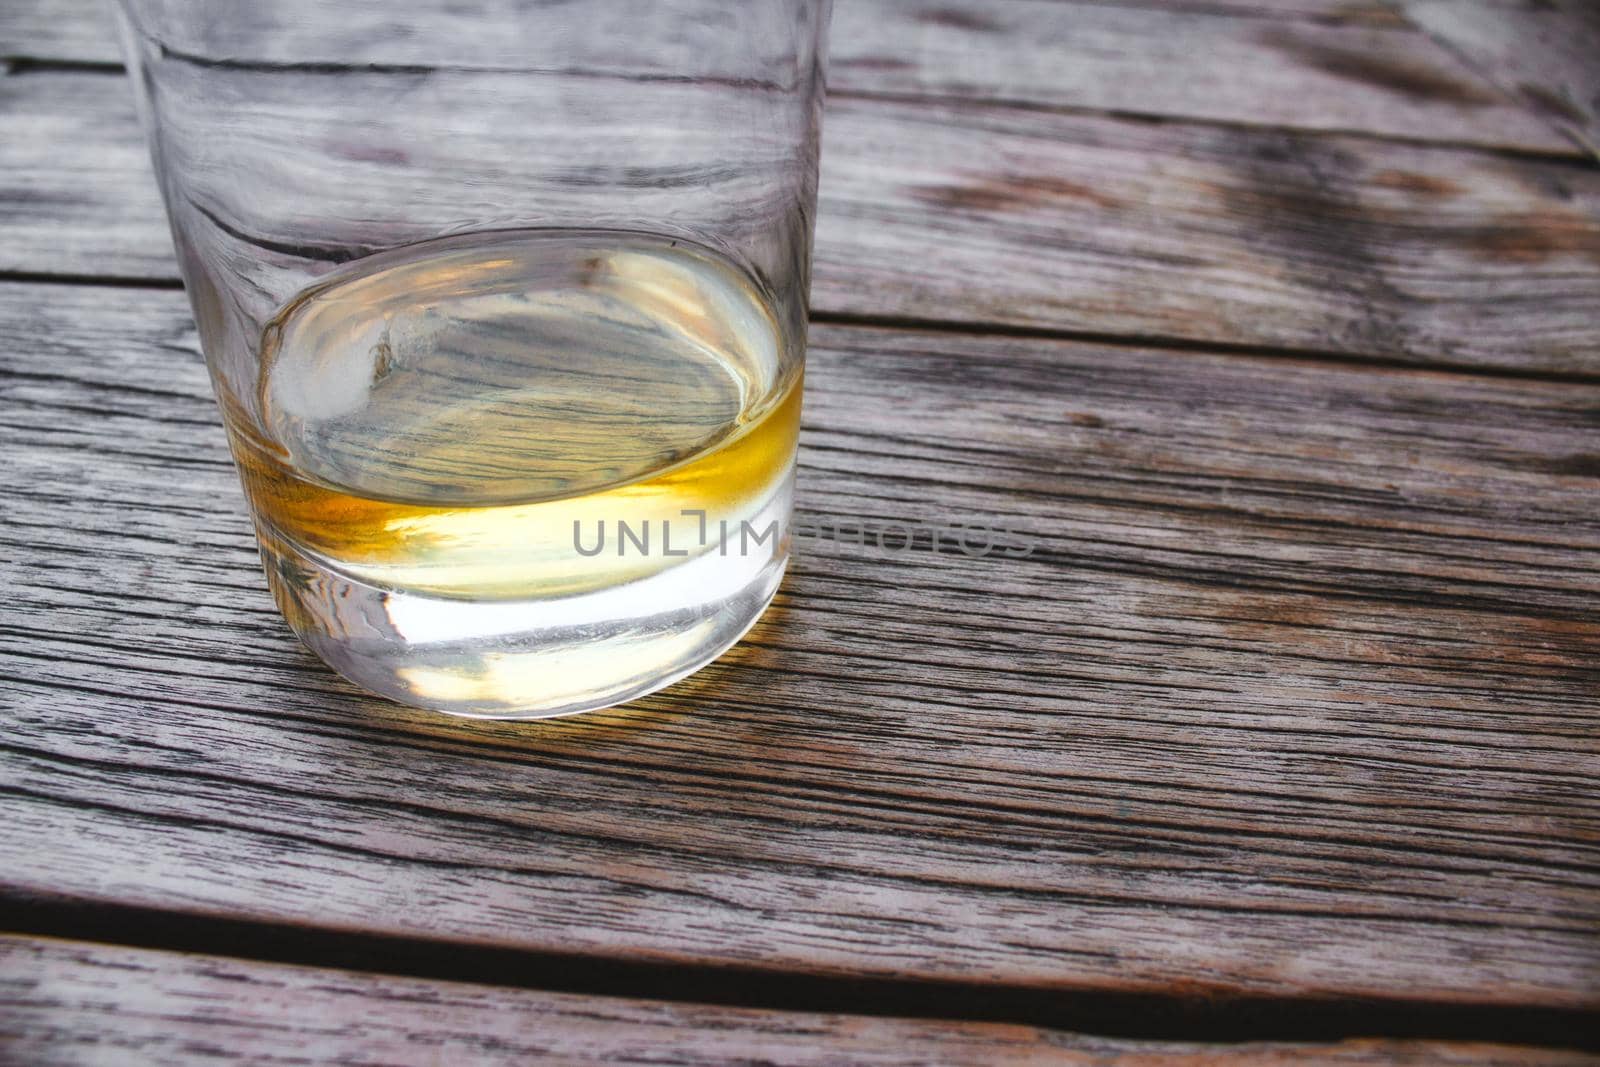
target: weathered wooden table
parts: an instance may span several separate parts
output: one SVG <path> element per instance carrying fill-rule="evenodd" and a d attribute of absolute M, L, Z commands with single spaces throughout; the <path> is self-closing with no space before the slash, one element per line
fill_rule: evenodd
<path fill-rule="evenodd" d="M 1587 0 L 1365 3 L 1342 0 L 840 0 L 835 23 L 800 494 L 810 520 L 1006 524 L 1037 542 L 1026 558 L 808 543 L 771 613 L 740 648 L 690 682 L 623 709 L 550 724 L 474 725 L 407 711 L 353 692 L 296 645 L 266 594 L 112 37 L 97 0 L 6 0 L 0 7 L 0 566 L 0 894 L 0 1059 L 7 1063 L 314 1059 L 454 1063 L 556 1056 L 662 1062 L 1207 1062 L 1219 1050 L 1270 1061 L 1309 1045 L 1332 1061 L 1579 1062 L 1595 1046 L 1600 977 L 1600 167 L 1596 163 L 1600 20 Z"/>

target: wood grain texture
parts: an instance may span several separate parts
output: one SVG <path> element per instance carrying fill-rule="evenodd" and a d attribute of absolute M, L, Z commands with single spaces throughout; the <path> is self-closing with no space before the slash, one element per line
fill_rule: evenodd
<path fill-rule="evenodd" d="M 1550 130 L 1534 131 L 1537 117 L 1505 100 L 1457 57 L 1401 20 L 1276 18 L 1265 3 L 1248 14 L 1224 6 L 1063 4 L 1055 0 L 1002 0 L 970 8 L 938 0 L 880 0 L 871 4 L 839 3 L 835 16 L 830 83 L 844 93 L 894 93 L 922 97 L 1089 109 L 1153 116 L 1312 130 L 1354 130 L 1391 136 L 1556 151 Z"/>
<path fill-rule="evenodd" d="M 1488 157 L 1471 151 L 1393 145 L 1356 139 L 994 110 L 844 102 L 830 113 L 825 145 L 813 304 L 823 311 L 1083 331 L 1367 356 L 1399 361 L 1594 374 L 1600 363 L 1600 169 Z"/>
<path fill-rule="evenodd" d="M 987 0 L 979 10 L 941 0 L 862 0 L 836 6 L 830 85 L 839 95 L 891 93 L 970 101 L 1008 101 L 1031 106 L 1080 108 L 1263 126 L 1357 130 L 1403 137 L 1556 152 L 1572 150 L 1569 142 L 1528 111 L 1507 100 L 1447 49 L 1426 37 L 1381 3 L 1302 0 L 1287 4 L 1225 2 L 1176 4 Z M 334 25 L 301 19 L 306 31 L 263 44 L 264 54 L 283 61 L 427 63 L 439 57 L 426 35 L 395 33 L 395 14 L 387 4 L 349 3 Z M 53 60 L 119 62 L 109 14 L 93 0 L 17 0 L 0 9 L 0 54 Z M 504 36 L 487 30 L 470 55 L 479 63 L 515 65 L 519 59 Z M 470 26 L 456 24 L 452 36 L 470 32 Z"/>
<path fill-rule="evenodd" d="M 805 541 L 776 607 L 733 654 L 663 695 L 576 721 L 523 726 L 452 723 L 355 694 L 294 644 L 268 599 L 181 293 L 156 288 L 0 283 L 0 708 L 0 896 L 285 927 L 540 958 L 881 981 L 1046 996 L 1368 998 L 1395 1013 L 1423 1003 L 1469 1012 L 1600 1011 L 1600 386 L 1514 377 L 1600 374 L 1600 175 L 1536 115 L 1383 4 L 1001 0 L 980 9 L 925 0 L 841 5 L 819 234 L 816 306 L 802 466 L 802 519 L 831 533 Z M 1097 1040 L 1037 1029 L 775 1012 L 536 993 L 13 938 L 0 965 L 0 1036 L 120 1061 L 273 1052 L 284 1015 L 305 1019 L 347 1060 L 372 1041 L 389 1057 L 650 1052 L 696 1063 L 762 1052 L 777 1062 L 921 1061 L 1260 1062 L 1574 1062 L 1558 1052 L 1408 1043 L 1210 1048 Z M 0 55 L 33 56 L 0 78 L 0 272 L 161 280 L 175 276 L 160 208 L 97 8 L 43 0 L 0 6 Z M 853 548 L 837 525 L 1003 524 L 1027 539 L 1027 556 Z M 1511 372 L 1499 378 L 1320 361 L 1317 354 Z M 1234 356 L 1137 346 L 1138 337 L 1235 346 Z M 377 160 L 341 190 L 366 197 L 385 179 Z M 1010 328 L 1123 342 L 978 335 Z"/>
<path fill-rule="evenodd" d="M 176 262 L 149 155 L 135 114 L 131 89 L 122 76 L 50 74 L 30 89 L 28 76 L 0 77 L 0 241 L 0 271 L 81 272 L 99 276 L 176 277 Z M 77 160 L 74 143 L 87 152 Z"/>
<path fill-rule="evenodd" d="M 239 1062 L 258 1064 L 522 1064 L 532 1062 L 591 1063 L 835 1065 L 996 1064 L 1113 1067 L 1201 1067 L 1225 1055 L 1229 1063 L 1371 1065 L 1411 1062 L 1467 1067 L 1594 1064 L 1597 1058 L 1576 1052 L 1483 1044 L 1355 1040 L 1332 1044 L 1251 1044 L 1222 1046 L 1113 1040 L 1019 1026 L 739 1009 L 692 1004 L 557 994 L 45 939 L 0 936 L 0 1058 L 34 1067 Z"/>
<path fill-rule="evenodd" d="M 1531 113 L 1543 116 L 1549 124 L 1600 161 L 1600 37 L 1600 8 L 1590 0 L 1476 0 L 1471 4 L 1452 0 L 1405 0 L 1404 10 L 1410 18 Z"/>
<path fill-rule="evenodd" d="M 122 60 L 112 9 L 91 0 L 14 0 L 0 7 L 0 64 L 23 59 L 58 61 L 73 63 L 121 64 Z"/>
<path fill-rule="evenodd" d="M 266 596 L 180 293 L 12 284 L 0 288 L 5 616 L 0 697 L 9 709 L 0 759 L 0 884 L 7 891 L 640 961 L 726 964 L 797 973 L 961 980 L 1043 990 L 1160 990 L 1600 1008 L 1600 623 L 1600 522 L 1594 509 L 1600 388 L 1051 342 L 833 328 L 817 330 L 809 371 L 801 497 L 810 521 L 1005 523 L 1037 539 L 1027 559 L 804 546 L 777 606 L 738 650 L 687 683 L 618 711 L 531 726 L 457 724 L 362 697 L 327 674 L 286 633 Z"/>
<path fill-rule="evenodd" d="M 1600 169 L 1369 140 L 956 106 L 838 100 L 830 110 L 826 132 L 813 306 L 822 313 L 1064 330 L 1345 354 L 1386 360 L 1591 375 L 1600 370 Z M 36 72 L 0 80 L 0 270 L 175 279 L 171 245 L 125 85 L 101 74 Z M 351 209 L 408 175 L 388 173 L 389 163 L 339 160 L 328 163 L 340 180 L 322 195 L 349 198 Z"/>

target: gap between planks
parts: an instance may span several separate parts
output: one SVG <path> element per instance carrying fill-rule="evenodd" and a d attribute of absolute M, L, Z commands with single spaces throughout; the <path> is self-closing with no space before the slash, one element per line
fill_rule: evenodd
<path fill-rule="evenodd" d="M 1445 137 L 1428 137 L 1350 126 L 1302 127 L 1280 123 L 1254 122 L 1238 117 L 1172 115 L 1146 111 L 990 96 L 981 99 L 934 92 L 900 92 L 884 90 L 829 88 L 828 100 L 920 105 L 979 110 L 990 109 L 1095 117 L 1150 124 L 1167 124 L 1301 135 L 1356 138 L 1407 147 L 1459 149 L 1509 159 L 1565 164 L 1592 170 L 1596 161 L 1581 150 L 1492 143 Z M 39 73 L 76 73 L 126 77 L 126 67 L 120 62 L 16 55 L 0 58 L 0 76 L 22 76 Z"/>
<path fill-rule="evenodd" d="M 560 993 L 315 968 L 43 938 L 0 936 L 0 958 L 28 976 L 9 982 L 4 1011 L 9 1048 L 16 1057 L 40 1063 L 104 1063 L 118 1067 L 130 1057 L 169 1064 L 232 1062 L 270 1063 L 469 1062 L 482 1065 L 538 1062 L 589 1063 L 859 1065 L 923 1063 L 1071 1067 L 1198 1067 L 1215 1064 L 1219 1055 L 1254 1064 L 1384 1065 L 1396 1062 L 1423 1062 L 1470 1067 L 1574 1067 L 1595 1062 L 1582 1052 L 1501 1044 L 1365 1039 L 1324 1044 L 1295 1041 L 1226 1046 L 1118 1039 L 1010 1024 L 864 1016 L 858 1013 L 807 1013 Z"/>
<path fill-rule="evenodd" d="M 1198 987 L 1160 994 L 1050 989 L 972 982 L 853 978 L 690 963 L 643 962 L 449 943 L 173 912 L 135 906 L 3 895 L 6 933 L 439 981 L 466 982 L 516 989 L 753 1009 L 1030 1025 L 1114 1038 L 1225 1043 L 1283 1041 L 1315 1043 L 1374 1038 L 1503 1043 L 1536 1047 L 1600 1051 L 1592 1014 L 1583 1010 L 1428 1001 L 1220 996 Z"/>
<path fill-rule="evenodd" d="M 1562 164 L 1592 170 L 1596 162 L 1580 151 L 1505 144 L 1490 144 L 1464 139 L 1424 137 L 1352 126 L 1299 127 L 1280 123 L 1254 122 L 1238 117 L 1169 115 L 1150 112 L 1062 103 L 1050 103 L 998 96 L 977 99 L 940 93 L 829 89 L 828 100 L 944 107 L 954 109 L 1013 111 L 1107 119 L 1152 125 L 1174 125 L 1263 133 L 1278 133 L 1295 136 L 1361 139 L 1402 147 L 1453 149 L 1508 159 Z"/>
<path fill-rule="evenodd" d="M 1207 341 L 1167 335 L 1026 326 L 1001 323 L 978 323 L 892 315 L 874 315 L 814 310 L 809 317 L 812 324 L 845 326 L 871 330 L 1088 343 L 1145 350 L 1193 353 L 1323 368 L 1333 372 L 1355 368 L 1385 370 L 1419 374 L 1461 375 L 1466 377 L 1577 384 L 1600 384 L 1600 373 L 1550 371 L 1530 368 L 1437 362 L 1421 363 L 1393 357 L 1299 347 L 1290 348 L 1235 342 Z"/>
<path fill-rule="evenodd" d="M 1026 326 L 1001 323 L 977 323 L 883 314 L 877 315 L 812 310 L 810 323 L 900 332 L 1089 343 L 1118 347 L 1197 353 L 1246 360 L 1262 360 L 1322 368 L 1334 373 L 1353 368 L 1384 369 L 1417 374 L 1461 375 L 1468 377 L 1573 384 L 1600 384 L 1600 374 L 1573 373 L 1507 366 L 1416 362 L 1392 357 L 1299 347 L 1287 348 L 1234 342 L 1206 341 L 1167 335 Z M 181 279 L 110 275 L 93 275 L 0 270 L 0 283 L 141 289 L 172 291 L 185 289 Z"/>

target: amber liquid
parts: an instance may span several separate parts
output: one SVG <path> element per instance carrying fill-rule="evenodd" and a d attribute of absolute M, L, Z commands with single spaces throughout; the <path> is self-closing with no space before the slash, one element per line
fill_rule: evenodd
<path fill-rule="evenodd" d="M 734 582 L 753 565 L 741 525 L 772 522 L 774 500 L 786 501 L 798 433 L 799 375 L 769 301 L 747 275 L 703 250 L 659 239 L 587 233 L 556 237 L 511 232 L 444 241 L 371 259 L 331 276 L 283 309 L 263 334 L 255 417 L 232 413 L 231 438 L 284 612 L 303 635 L 331 624 L 309 617 L 294 565 L 272 570 L 273 557 L 302 562 L 370 589 L 469 603 L 577 603 L 573 599 L 620 588 L 639 589 L 640 613 L 665 611 L 643 580 L 694 562 L 715 586 L 721 570 Z M 474 653 L 426 671 L 452 673 L 454 690 L 484 662 Z M 490 697 L 508 704 L 532 702 L 534 695 L 493 692 Z M 606 639 L 606 657 L 629 656 L 628 642 Z"/>

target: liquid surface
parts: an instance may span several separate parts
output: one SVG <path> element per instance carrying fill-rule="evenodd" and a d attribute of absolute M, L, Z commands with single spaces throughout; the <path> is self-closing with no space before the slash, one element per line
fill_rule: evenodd
<path fill-rule="evenodd" d="M 755 566 L 739 524 L 772 513 L 774 500 L 786 493 L 798 430 L 799 386 L 768 299 L 743 273 L 705 251 L 662 239 L 619 234 L 510 232 L 434 242 L 364 260 L 326 279 L 287 307 L 263 333 L 258 430 L 232 418 L 235 450 L 269 555 L 310 558 L 320 568 L 381 589 L 471 601 L 535 600 L 600 592 L 719 552 L 729 567 Z M 292 566 L 274 580 L 294 582 Z"/>
<path fill-rule="evenodd" d="M 357 272 L 326 280 L 285 309 L 264 333 L 259 404 L 268 437 L 287 451 L 286 463 L 311 478 L 356 494 L 414 504 L 489 504 L 573 496 L 647 476 L 703 453 L 771 409 L 779 385 L 780 341 L 773 317 L 758 291 L 738 271 L 704 253 L 653 238 L 612 235 L 529 236 L 514 234 L 443 241 L 362 261 Z"/>

